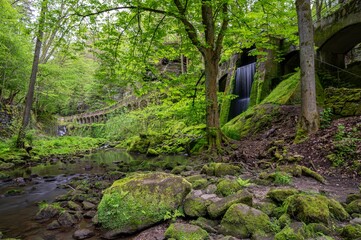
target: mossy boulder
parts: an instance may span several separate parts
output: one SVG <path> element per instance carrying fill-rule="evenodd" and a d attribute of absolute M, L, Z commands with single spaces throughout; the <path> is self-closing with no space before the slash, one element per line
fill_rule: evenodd
<path fill-rule="evenodd" d="M 325 89 L 325 93 L 326 97 L 325 106 L 326 108 L 330 108 L 332 109 L 334 114 L 342 116 L 352 116 L 361 115 L 361 89 L 338 88 L 331 88 L 333 87 Z"/>
<path fill-rule="evenodd" d="M 287 213 L 293 218 L 301 221 L 307 223 L 322 223 L 329 224 L 333 219 L 342 220 L 346 220 L 349 216 L 348 214 L 339 202 L 321 195 L 312 195 L 298 194 L 288 197 L 284 204 L 289 207 L 287 207 Z"/>
<path fill-rule="evenodd" d="M 204 165 L 201 171 L 201 173 L 203 173 L 210 176 L 214 176 L 221 177 L 227 175 L 237 175 L 241 173 L 242 173 L 242 168 L 239 166 L 234 165 L 226 163 L 209 163 L 211 164 Z"/>
<path fill-rule="evenodd" d="M 251 206 L 252 205 L 253 195 L 246 190 L 241 190 L 236 193 L 232 195 L 228 196 L 210 204 L 207 209 L 209 214 L 212 218 L 219 218 L 223 216 L 231 205 L 238 203 L 243 203 Z"/>
<path fill-rule="evenodd" d="M 202 189 L 206 187 L 210 184 L 209 183 L 207 179 L 204 175 L 191 175 L 193 176 L 186 177 L 186 180 L 190 182 L 192 184 L 192 188 L 195 189 Z"/>
<path fill-rule="evenodd" d="M 276 189 L 272 189 L 267 193 L 267 197 L 269 198 L 278 204 L 280 204 L 284 202 L 288 197 L 296 194 L 300 192 L 296 189 L 292 188 L 274 188 Z"/>
<path fill-rule="evenodd" d="M 297 233 L 290 227 L 288 226 L 284 228 L 281 231 L 276 234 L 274 239 L 277 240 L 303 240 L 305 239 L 301 234 L 297 232 Z"/>
<path fill-rule="evenodd" d="M 177 240 L 191 240 L 189 239 L 196 240 L 204 240 L 209 239 L 209 235 L 208 235 L 207 231 L 206 231 L 198 226 L 190 224 L 178 223 L 174 223 L 169 226 L 165 233 L 165 237 L 169 239 L 171 238 Z"/>
<path fill-rule="evenodd" d="M 217 185 L 217 189 L 216 193 L 224 197 L 234 194 L 238 191 L 242 189 L 241 185 L 234 179 L 233 180 L 229 179 L 222 179 Z"/>
<path fill-rule="evenodd" d="M 357 199 L 353 201 L 346 206 L 346 209 L 348 213 L 352 214 L 356 213 L 361 214 L 361 199 Z"/>
<path fill-rule="evenodd" d="M 240 238 L 247 238 L 251 237 L 256 233 L 267 233 L 271 232 L 271 225 L 270 218 L 266 214 L 261 211 L 244 204 L 240 203 L 239 204 L 235 204 L 230 207 L 225 214 L 221 222 L 221 233 L 225 235 L 229 235 Z"/>
<path fill-rule="evenodd" d="M 352 240 L 361 238 L 361 226 L 360 224 L 357 224 L 353 225 L 348 225 L 342 228 L 341 235 L 343 237 L 348 240 Z"/>
<path fill-rule="evenodd" d="M 197 217 L 206 216 L 207 214 L 207 206 L 211 204 L 211 200 L 209 200 L 205 199 L 200 196 L 196 196 L 198 195 L 194 193 L 196 192 L 192 192 L 192 193 L 188 195 L 184 201 L 183 207 L 185 215 L 192 217 Z"/>
<path fill-rule="evenodd" d="M 115 181 L 112 186 L 105 190 L 101 201 L 98 206 L 98 218 L 103 227 L 110 229 L 114 229 L 119 233 L 132 233 L 150 226 L 163 220 L 165 215 L 170 212 L 173 212 L 180 207 L 184 199 L 191 189 L 191 184 L 180 176 L 165 173 L 156 172 L 152 173 L 140 173 Z"/>

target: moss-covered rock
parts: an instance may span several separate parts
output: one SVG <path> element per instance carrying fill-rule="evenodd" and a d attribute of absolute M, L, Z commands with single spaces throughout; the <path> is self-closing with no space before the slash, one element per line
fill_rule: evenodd
<path fill-rule="evenodd" d="M 198 226 L 210 233 L 216 233 L 217 231 L 216 229 L 219 224 L 219 221 L 217 220 L 213 220 L 207 219 L 203 217 L 200 217 L 195 220 L 190 222 L 190 223 Z"/>
<path fill-rule="evenodd" d="M 344 227 L 343 228 L 341 232 L 341 236 L 348 240 L 352 240 L 361 238 L 361 225 L 357 224 L 355 225 L 348 225 Z"/>
<path fill-rule="evenodd" d="M 292 188 L 274 188 L 276 189 L 272 189 L 267 193 L 267 197 L 269 198 L 278 204 L 282 204 L 288 197 L 296 194 L 300 192 L 296 189 Z"/>
<path fill-rule="evenodd" d="M 361 89 L 336 88 L 326 88 L 325 91 L 326 98 L 325 102 L 325 106 L 326 108 L 330 108 L 332 109 L 334 114 L 342 116 L 352 116 L 361 115 Z"/>
<path fill-rule="evenodd" d="M 238 191 L 242 189 L 242 188 L 235 178 L 234 180 L 228 179 L 222 179 L 217 185 L 217 189 L 216 193 L 220 195 L 225 197 L 236 193 Z"/>
<path fill-rule="evenodd" d="M 346 206 L 346 208 L 347 212 L 351 214 L 356 213 L 360 214 L 361 212 L 361 199 L 357 199 L 353 201 Z"/>
<path fill-rule="evenodd" d="M 281 228 L 283 228 L 290 225 L 292 221 L 289 215 L 285 213 L 286 214 L 282 214 L 279 218 L 278 221 Z"/>
<path fill-rule="evenodd" d="M 206 177 L 201 175 L 191 175 L 193 176 L 186 177 L 186 180 L 190 182 L 192 184 L 192 188 L 195 189 L 202 189 L 208 186 L 209 184 L 209 183 Z"/>
<path fill-rule="evenodd" d="M 196 196 L 196 195 L 191 193 L 191 194 L 188 195 L 184 201 L 183 207 L 185 215 L 192 217 L 199 217 L 206 216 L 207 214 L 207 208 L 211 203 L 211 201 L 205 199 L 200 196 Z"/>
<path fill-rule="evenodd" d="M 231 205 L 238 203 L 243 203 L 251 206 L 252 204 L 253 195 L 246 190 L 241 190 L 236 193 L 232 195 L 228 196 L 210 204 L 207 209 L 209 214 L 212 218 L 219 218 L 223 216 Z"/>
<path fill-rule="evenodd" d="M 198 226 L 189 224 L 178 223 L 174 223 L 169 226 L 165 233 L 165 237 L 170 238 L 172 238 L 176 240 L 191 240 L 189 239 L 196 240 L 202 240 L 209 239 L 209 236 L 207 232 Z"/>
<path fill-rule="evenodd" d="M 227 175 L 237 175 L 241 173 L 242 173 L 242 168 L 239 166 L 234 165 L 226 163 L 209 163 L 211 164 L 204 165 L 201 171 L 201 172 L 210 176 L 214 176 L 221 177 Z"/>
<path fill-rule="evenodd" d="M 118 233 L 131 233 L 149 226 L 161 221 L 167 213 L 175 211 L 182 203 L 184 198 L 191 191 L 191 184 L 181 177 L 170 174 L 156 172 L 154 173 L 143 173 L 135 174 L 120 180 L 115 181 L 112 186 L 105 190 L 103 197 L 98 207 L 98 218 L 103 227 L 111 229 L 116 229 Z"/>
<path fill-rule="evenodd" d="M 296 233 L 291 227 L 287 226 L 288 227 L 283 228 L 280 232 L 275 235 L 275 240 L 302 240 L 306 239 L 299 233 Z"/>
<path fill-rule="evenodd" d="M 298 194 L 288 197 L 284 204 L 287 208 L 287 213 L 292 217 L 298 220 L 302 221 L 306 223 L 322 223 L 329 224 L 332 219 L 346 220 L 349 216 L 340 203 L 334 200 L 321 195 L 312 195 Z"/>
<path fill-rule="evenodd" d="M 229 235 L 241 238 L 248 238 L 257 233 L 266 233 L 271 232 L 271 223 L 269 217 L 264 213 L 256 209 L 244 204 L 240 203 L 239 204 L 235 204 L 230 207 L 225 214 L 221 222 L 221 233 L 225 235 Z"/>
<path fill-rule="evenodd" d="M 256 204 L 255 205 L 254 207 L 260 210 L 269 216 L 273 216 L 274 214 L 275 209 L 276 211 L 277 205 L 271 202 L 265 201 L 267 202 L 260 202 Z"/>

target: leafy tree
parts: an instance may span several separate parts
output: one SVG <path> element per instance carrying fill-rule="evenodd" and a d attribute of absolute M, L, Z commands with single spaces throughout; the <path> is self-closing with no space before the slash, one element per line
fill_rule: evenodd
<path fill-rule="evenodd" d="M 11 5 L 7 0 L 0 0 L 0 6 L 2 10 L 0 12 L 0 83 L 0 101 L 8 103 L 12 103 L 14 99 L 17 95 L 25 90 L 25 85 L 23 84 L 23 80 L 28 74 L 29 70 L 28 65 L 30 62 L 30 51 L 29 36 L 26 34 L 24 26 L 20 19 L 20 14 Z"/>
<path fill-rule="evenodd" d="M 317 131 L 319 128 L 319 115 L 317 110 L 316 97 L 315 76 L 314 53 L 313 26 L 310 3 L 310 0 L 296 0 L 296 5 L 298 16 L 299 35 L 300 41 L 300 57 L 301 79 L 301 109 L 300 128 L 307 133 L 311 133 Z"/>

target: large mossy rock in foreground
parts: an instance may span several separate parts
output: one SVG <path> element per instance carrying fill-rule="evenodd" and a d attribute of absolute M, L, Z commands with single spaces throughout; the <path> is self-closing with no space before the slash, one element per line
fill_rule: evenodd
<path fill-rule="evenodd" d="M 331 199 L 321 195 L 316 195 L 296 194 L 286 199 L 285 204 L 288 208 L 287 209 L 287 213 L 292 217 L 305 223 L 322 223 L 329 224 L 335 219 L 343 221 L 349 218 L 349 214 L 348 214 L 340 203 L 333 199 Z"/>
<path fill-rule="evenodd" d="M 248 238 L 255 234 L 262 234 L 271 232 L 271 225 L 270 218 L 264 213 L 256 209 L 244 204 L 240 203 L 241 204 L 235 204 L 230 207 L 227 211 L 222 220 L 221 225 L 221 230 L 222 234 L 226 235 L 230 235 L 236 237 L 244 238 Z"/>
<path fill-rule="evenodd" d="M 118 233 L 131 233 L 145 228 L 163 220 L 165 215 L 173 212 L 180 207 L 185 197 L 191 190 L 191 184 L 182 177 L 164 173 L 157 172 L 155 173 L 144 173 L 136 174 L 120 180 L 115 181 L 112 186 L 105 190 L 103 197 L 98 207 L 98 218 L 103 227 L 114 230 Z"/>

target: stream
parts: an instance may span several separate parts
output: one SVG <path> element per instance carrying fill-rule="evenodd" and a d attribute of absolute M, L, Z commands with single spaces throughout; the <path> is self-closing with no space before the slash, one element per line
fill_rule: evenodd
<path fill-rule="evenodd" d="M 161 165 L 166 168 L 171 165 L 186 161 L 186 157 L 182 156 L 168 156 L 160 158 L 150 159 L 143 155 L 139 155 L 133 156 L 123 151 L 115 150 L 103 150 L 81 158 L 71 159 L 65 162 L 55 158 L 47 163 L 27 168 L 20 168 L 7 172 L 12 178 L 0 182 L 0 231 L 8 238 L 33 239 L 41 239 L 40 234 L 43 230 L 44 226 L 33 219 L 39 209 L 38 204 L 43 201 L 50 203 L 57 197 L 65 193 L 70 190 L 69 182 L 74 178 L 85 179 L 103 175 L 108 171 L 121 169 L 123 171 L 135 171 L 145 169 L 157 170 L 157 166 Z M 70 234 L 65 237 L 64 239 L 72 239 Z"/>

